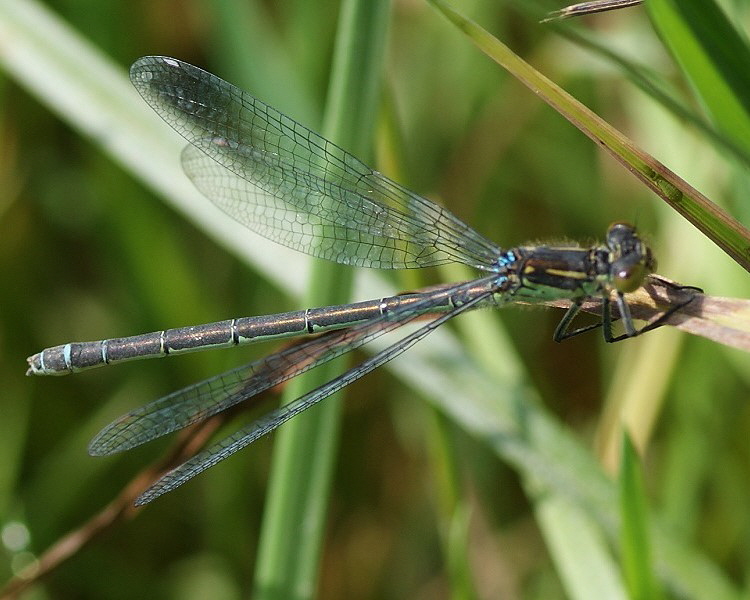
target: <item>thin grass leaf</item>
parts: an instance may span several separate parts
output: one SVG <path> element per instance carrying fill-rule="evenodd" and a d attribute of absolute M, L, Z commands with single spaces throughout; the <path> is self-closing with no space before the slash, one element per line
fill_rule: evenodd
<path fill-rule="evenodd" d="M 559 496 L 551 496 L 546 498 L 542 497 L 535 504 L 536 515 L 545 532 L 545 537 L 568 597 L 577 600 L 598 600 L 604 598 L 611 600 L 625 600 L 628 596 L 615 561 L 609 551 L 608 543 L 600 528 L 594 525 L 586 511 Z"/>
<path fill-rule="evenodd" d="M 750 231 L 653 157 L 636 147 L 634 143 L 516 55 L 505 45 L 475 23 L 463 16 L 441 0 L 430 1 L 439 10 L 474 43 L 484 52 L 545 101 L 596 143 L 609 152 L 613 157 L 708 237 L 744 268 L 750 272 Z"/>
<path fill-rule="evenodd" d="M 469 500 L 464 496 L 460 474 L 459 458 L 452 434 L 455 428 L 452 422 L 441 413 L 435 411 L 429 433 L 430 454 L 433 459 L 433 467 L 437 495 L 436 502 L 441 523 L 441 541 L 446 568 L 450 579 L 451 598 L 458 600 L 472 600 L 478 597 L 472 577 L 471 559 L 470 552 L 472 506 Z"/>
<path fill-rule="evenodd" d="M 622 459 L 620 471 L 620 509 L 622 517 L 621 547 L 622 565 L 629 598 L 637 600 L 656 600 L 662 596 L 654 576 L 649 535 L 649 520 L 647 514 L 647 501 L 637 453 L 628 435 L 624 432 L 622 440 Z"/>
<path fill-rule="evenodd" d="M 608 11 L 631 7 L 640 4 L 643 0 L 592 0 L 594 1 L 582 2 L 568 6 L 553 12 L 545 19 L 541 22 L 547 22 L 559 19 L 566 19 L 571 18 Z"/>
<path fill-rule="evenodd" d="M 744 141 L 739 142 L 722 130 L 718 130 L 707 117 L 692 105 L 681 98 L 681 91 L 658 75 L 650 65 L 638 63 L 614 49 L 605 35 L 596 35 L 595 31 L 579 28 L 556 26 L 555 30 L 564 38 L 620 68 L 629 77 L 632 82 L 659 103 L 677 118 L 699 130 L 714 144 L 731 154 L 740 162 L 750 168 L 750 154 Z"/>
<path fill-rule="evenodd" d="M 316 588 L 333 463 L 335 459 L 341 410 L 341 394 L 336 394 L 283 427 L 277 438 L 277 453 L 274 458 L 254 584 L 254 597 L 271 599 L 312 597 Z M 384 51 L 389 9 L 389 1 L 343 0 L 323 133 L 328 138 L 360 155 L 368 154 L 371 146 L 376 100 Z M 353 276 L 352 270 L 333 263 L 316 261 L 312 268 L 310 286 L 305 302 L 305 306 L 320 306 L 346 302 L 351 291 Z M 336 377 L 342 370 L 343 360 L 336 360 L 292 381 L 284 393 L 284 402 L 288 402 Z"/>
<path fill-rule="evenodd" d="M 750 49 L 745 37 L 738 32 L 721 8 L 712 0 L 650 0 L 646 6 L 653 23 L 661 38 L 676 60 L 705 109 L 721 132 L 746 151 L 750 153 L 750 77 L 747 67 L 750 62 Z"/>

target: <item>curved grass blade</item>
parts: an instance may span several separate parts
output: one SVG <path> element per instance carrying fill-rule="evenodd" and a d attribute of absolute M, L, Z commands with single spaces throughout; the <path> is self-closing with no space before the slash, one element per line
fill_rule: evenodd
<path fill-rule="evenodd" d="M 592 0 L 594 1 L 583 2 L 568 6 L 553 12 L 545 19 L 541 22 L 547 22 L 559 19 L 566 19 L 602 12 L 610 11 L 635 6 L 642 3 L 642 0 Z"/>
<path fill-rule="evenodd" d="M 484 52 L 540 97 L 595 142 L 606 150 L 619 162 L 730 256 L 746 270 L 750 271 L 750 231 L 745 227 L 653 157 L 638 148 L 632 141 L 512 52 L 509 48 L 477 24 L 463 16 L 441 0 L 430 0 L 433 5 L 461 30 Z"/>
<path fill-rule="evenodd" d="M 620 68 L 631 80 L 636 85 L 681 121 L 701 132 L 713 144 L 732 155 L 750 169 L 750 151 L 745 140 L 737 140 L 726 131 L 717 129 L 704 114 L 697 111 L 694 103 L 685 101 L 680 97 L 681 91 L 654 76 L 654 71 L 649 65 L 638 63 L 609 46 L 607 38 L 595 39 L 588 30 L 577 29 L 569 27 L 556 27 L 557 33 L 579 46 L 598 55 Z"/>

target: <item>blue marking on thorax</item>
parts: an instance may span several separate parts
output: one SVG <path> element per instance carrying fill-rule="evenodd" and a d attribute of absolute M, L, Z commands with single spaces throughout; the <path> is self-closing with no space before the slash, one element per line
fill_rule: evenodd
<path fill-rule="evenodd" d="M 518 262 L 519 259 L 514 250 L 509 250 L 502 254 L 498 257 L 496 263 L 498 270 L 504 270 Z"/>

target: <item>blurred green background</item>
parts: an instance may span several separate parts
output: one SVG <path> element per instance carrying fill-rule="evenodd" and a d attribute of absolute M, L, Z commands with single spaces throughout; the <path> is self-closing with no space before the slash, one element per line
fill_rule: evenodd
<path fill-rule="evenodd" d="M 166 204 L 101 151 L 107 135 L 91 139 L 71 129 L 0 70 L 0 482 L 1 573 L 3 581 L 110 501 L 130 478 L 169 447 L 168 439 L 108 460 L 88 458 L 85 444 L 100 427 L 125 411 L 195 381 L 270 352 L 275 344 L 141 362 L 64 378 L 24 378 L 25 357 L 50 345 L 298 308 L 298 303 Z M 586 138 L 482 55 L 424 1 L 393 2 L 377 147 L 367 160 L 416 191 L 437 199 L 489 238 L 506 247 L 530 241 L 597 240 L 613 220 L 633 220 L 652 242 L 663 275 L 704 289 L 711 295 L 748 297 L 748 275 L 595 148 Z M 576 539 L 552 545 L 527 485 L 480 440 L 444 418 L 392 372 L 383 369 L 348 389 L 318 590 L 320 598 L 456 598 L 456 579 L 468 578 L 468 598 L 563 598 L 571 592 L 560 563 L 575 557 Z M 596 333 L 556 345 L 550 338 L 561 312 L 512 308 L 485 317 L 508 329 L 512 362 L 524 371 L 518 376 L 581 444 L 611 467 L 619 438 L 611 423 L 625 413 L 645 453 L 646 498 L 677 541 L 689 543 L 730 589 L 747 591 L 750 530 L 749 362 L 747 355 L 667 328 L 609 348 Z M 123 69 L 144 54 L 167 54 L 197 64 L 243 88 L 315 130 L 321 125 L 339 2 L 75 1 L 46 2 L 48 8 Z M 244 598 L 252 577 L 273 438 L 264 439 L 89 543 L 25 598 Z M 612 62 L 574 46 L 513 3 L 456 0 L 455 5 L 747 225 L 747 174 L 700 135 L 636 88 Z M 696 105 L 641 8 L 592 17 L 574 24 L 627 59 L 650 66 L 657 78 Z M 393 286 L 405 289 L 441 280 L 443 273 L 393 274 Z M 742 2 L 723 4 L 740 30 L 750 23 Z M 466 560 L 455 568 L 453 527 L 460 531 Z M 446 469 L 457 484 L 460 499 L 447 500 Z M 546 1 L 538 14 L 560 6 Z"/>

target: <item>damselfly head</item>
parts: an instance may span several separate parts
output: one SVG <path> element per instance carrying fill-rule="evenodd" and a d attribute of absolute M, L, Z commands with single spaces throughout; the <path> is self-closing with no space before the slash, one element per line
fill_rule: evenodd
<path fill-rule="evenodd" d="M 656 261 L 650 249 L 637 234 L 635 227 L 627 223 L 617 222 L 610 225 L 607 234 L 607 246 L 609 250 L 610 274 L 613 287 L 619 292 L 626 293 L 634 291 L 643 284 L 646 276 L 656 270 Z"/>

